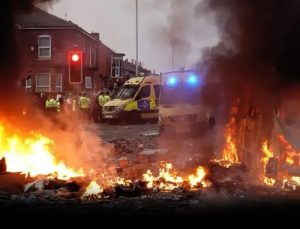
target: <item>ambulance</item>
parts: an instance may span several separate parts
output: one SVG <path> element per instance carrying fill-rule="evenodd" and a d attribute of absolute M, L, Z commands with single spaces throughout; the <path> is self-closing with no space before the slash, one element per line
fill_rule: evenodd
<path fill-rule="evenodd" d="M 117 92 L 112 100 L 107 103 L 103 106 L 103 110 L 102 114 L 104 119 L 111 123 L 114 123 L 118 121 L 125 121 L 128 123 L 140 123 L 141 121 L 154 120 L 158 120 L 158 101 L 160 94 L 160 76 L 156 75 L 140 77 L 135 77 L 130 79 L 124 83 Z"/>
<path fill-rule="evenodd" d="M 215 125 L 215 119 L 213 111 L 211 108 L 201 104 L 201 89 L 202 89 L 204 80 L 200 73 L 190 70 L 186 70 L 184 71 L 175 71 L 162 74 L 161 79 L 161 94 L 159 108 L 159 125 L 160 133 L 173 133 L 180 134 L 193 133 L 197 134 L 210 129 Z"/>

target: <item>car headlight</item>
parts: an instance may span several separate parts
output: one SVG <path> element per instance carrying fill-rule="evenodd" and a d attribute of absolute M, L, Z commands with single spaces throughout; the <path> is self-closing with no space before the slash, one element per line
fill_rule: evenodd
<path fill-rule="evenodd" d="M 117 106 L 115 111 L 118 112 L 120 112 L 124 110 L 125 105 L 126 104 Z"/>

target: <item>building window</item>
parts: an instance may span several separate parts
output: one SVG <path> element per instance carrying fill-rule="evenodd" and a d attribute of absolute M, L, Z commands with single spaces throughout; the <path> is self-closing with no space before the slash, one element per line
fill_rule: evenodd
<path fill-rule="evenodd" d="M 114 69 L 115 73 L 114 71 L 115 77 L 120 77 L 120 68 L 121 62 L 120 58 L 115 58 L 114 61 Z"/>
<path fill-rule="evenodd" d="M 28 77 L 26 80 L 26 86 L 25 84 L 26 92 L 32 92 L 32 77 Z"/>
<path fill-rule="evenodd" d="M 50 73 L 37 73 L 36 76 L 36 92 L 49 92 L 50 90 Z"/>
<path fill-rule="evenodd" d="M 86 76 L 85 79 L 85 88 L 90 89 L 92 89 L 92 77 L 88 76 Z"/>
<path fill-rule="evenodd" d="M 49 35 L 41 35 L 39 36 L 38 37 L 38 57 L 41 58 L 51 58 L 51 36 Z"/>
<path fill-rule="evenodd" d="M 54 83 L 55 87 L 55 91 L 58 92 L 62 92 L 62 85 L 63 87 L 62 82 L 62 73 L 56 73 L 55 76 L 55 81 Z"/>

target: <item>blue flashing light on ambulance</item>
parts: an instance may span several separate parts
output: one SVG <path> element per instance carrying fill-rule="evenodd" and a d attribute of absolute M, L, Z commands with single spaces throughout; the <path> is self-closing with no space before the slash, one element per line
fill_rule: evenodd
<path fill-rule="evenodd" d="M 178 71 L 161 74 L 161 93 L 159 107 L 159 122 L 160 132 L 183 133 L 198 133 L 212 127 L 215 123 L 214 114 L 212 108 L 208 107 L 201 103 L 201 91 L 203 87 L 204 79 L 202 75 L 198 72 L 190 70 L 185 71 Z"/>

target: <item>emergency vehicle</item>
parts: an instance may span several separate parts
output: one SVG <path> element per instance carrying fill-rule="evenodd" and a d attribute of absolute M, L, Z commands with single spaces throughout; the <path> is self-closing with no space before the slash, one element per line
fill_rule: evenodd
<path fill-rule="evenodd" d="M 137 77 L 132 78 L 125 82 L 123 86 L 118 90 L 113 99 L 107 103 L 103 107 L 103 118 L 107 120 L 112 123 L 118 120 L 122 120 L 131 123 L 138 123 L 142 121 L 149 120 L 153 120 L 158 119 L 158 101 L 160 94 L 160 76 L 154 75 L 153 76 Z"/>
<path fill-rule="evenodd" d="M 161 94 L 159 108 L 159 121 L 160 133 L 165 132 L 169 132 L 181 134 L 182 133 L 195 133 L 197 134 L 211 128 L 215 124 L 215 120 L 213 110 L 205 105 L 201 104 L 201 91 L 204 79 L 199 72 L 189 70 L 187 71 L 179 71 L 164 73 L 161 77 Z"/>

